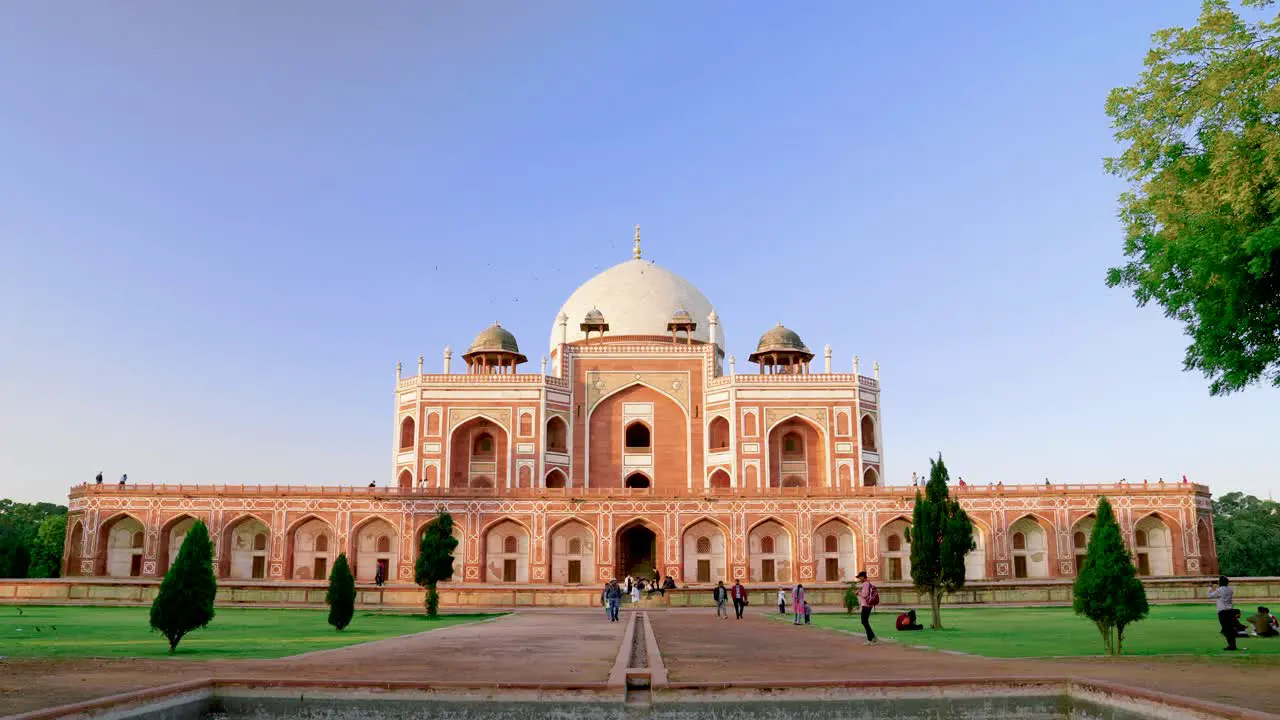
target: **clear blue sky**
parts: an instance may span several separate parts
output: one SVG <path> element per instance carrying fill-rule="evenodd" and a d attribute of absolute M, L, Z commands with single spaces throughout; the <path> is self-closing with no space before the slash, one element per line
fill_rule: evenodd
<path fill-rule="evenodd" d="M 716 305 L 741 368 L 759 333 L 782 320 L 816 349 L 830 342 L 841 370 L 855 353 L 881 363 L 888 481 L 903 484 L 941 450 L 953 474 L 974 482 L 1083 482 L 1180 476 L 1264 495 L 1278 484 L 1273 446 L 1280 410 L 1274 389 L 1210 399 L 1204 378 L 1181 371 L 1181 328 L 1102 283 L 1106 267 L 1121 259 L 1114 200 L 1122 185 L 1102 173 L 1101 158 L 1114 150 L 1102 103 L 1109 88 L 1134 81 L 1153 30 L 1195 21 L 1197 1 L 1040 3 L 857 3 L 343 2 L 107 3 L 6 3 L 0 17 L 0 497 L 55 501 L 98 470 L 136 482 L 361 483 L 391 481 L 393 363 L 424 355 L 433 370 L 446 343 L 459 350 L 495 318 L 514 331 L 535 364 L 559 305 L 580 282 L 629 256 L 632 224 L 642 224 L 646 256 L 694 281 Z"/>

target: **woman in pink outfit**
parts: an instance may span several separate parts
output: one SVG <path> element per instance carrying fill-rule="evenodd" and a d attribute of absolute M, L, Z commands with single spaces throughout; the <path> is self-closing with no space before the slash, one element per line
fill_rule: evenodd
<path fill-rule="evenodd" d="M 792 592 L 793 618 L 793 625 L 799 625 L 803 624 L 805 596 L 805 591 L 802 584 L 797 584 Z"/>

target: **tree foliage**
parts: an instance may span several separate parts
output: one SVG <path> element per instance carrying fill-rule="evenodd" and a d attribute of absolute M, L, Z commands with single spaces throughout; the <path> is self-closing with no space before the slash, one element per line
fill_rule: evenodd
<path fill-rule="evenodd" d="M 44 539 L 41 538 L 41 526 L 47 519 L 61 516 L 64 530 L 67 507 L 49 503 L 20 503 L 7 499 L 0 499 L 0 578 L 57 577 L 60 569 L 64 534 L 57 537 L 55 541 L 48 533 L 54 528 L 45 531 Z M 56 551 L 57 558 L 50 564 L 49 554 Z"/>
<path fill-rule="evenodd" d="M 46 516 L 40 523 L 30 547 L 31 562 L 28 573 L 29 577 L 38 578 L 59 578 L 66 534 L 67 515 L 63 513 Z"/>
<path fill-rule="evenodd" d="M 1191 340 L 1185 354 L 1184 369 L 1201 371 L 1210 381 L 1210 394 L 1223 395 L 1262 381 L 1280 387 L 1280 86 L 1280 17 L 1269 16 L 1273 0 L 1243 0 L 1249 14 L 1263 18 L 1248 20 L 1226 0 L 1204 0 L 1197 26 L 1157 31 L 1137 84 L 1112 90 L 1105 106 L 1123 152 L 1106 160 L 1107 171 L 1128 181 L 1131 187 L 1120 196 L 1120 216 L 1125 227 L 1125 264 L 1108 270 L 1107 284 L 1130 288 L 1140 307 L 1154 302 L 1181 323 Z"/>
<path fill-rule="evenodd" d="M 425 601 L 426 610 L 429 617 L 436 617 L 438 613 L 438 598 L 437 583 L 451 578 L 453 574 L 453 553 L 457 545 L 457 539 L 453 537 L 453 521 L 450 514 L 442 511 L 426 528 L 421 539 L 418 557 L 415 568 L 415 582 L 427 590 Z"/>
<path fill-rule="evenodd" d="M 173 653 L 181 639 L 190 631 L 205 627 L 213 619 L 217 584 L 213 566 L 213 547 L 204 521 L 197 520 L 188 531 L 173 563 L 167 572 L 151 608 L 150 617 L 151 627 L 165 635 L 169 642 L 169 652 Z"/>
<path fill-rule="evenodd" d="M 1073 585 L 1073 606 L 1075 613 L 1091 619 L 1099 629 L 1107 653 L 1113 655 L 1122 654 L 1124 629 L 1128 625 L 1144 618 L 1148 612 L 1148 602 L 1141 581 L 1137 578 L 1131 555 L 1124 542 L 1110 503 L 1105 497 L 1100 497 L 1096 512 L 1097 518 L 1089 542 L 1083 567 L 1079 569 Z"/>
<path fill-rule="evenodd" d="M 338 557 L 332 568 L 329 579 L 329 584 L 325 599 L 330 609 L 328 617 L 328 623 L 340 631 L 349 625 L 354 615 L 354 609 L 356 596 L 355 581 L 345 554 L 341 553 Z"/>
<path fill-rule="evenodd" d="M 943 595 L 962 588 L 965 582 L 965 555 L 975 548 L 972 523 L 958 502 L 949 497 L 949 475 L 941 456 L 931 461 L 930 477 L 923 496 L 917 489 L 915 500 L 911 533 L 911 574 L 916 590 L 930 594 L 932 614 L 931 629 L 942 629 L 940 608 Z"/>
<path fill-rule="evenodd" d="M 1234 491 L 1223 496 L 1214 502 L 1214 523 L 1220 574 L 1231 576 L 1280 576 L 1280 503 L 1264 500 Z"/>

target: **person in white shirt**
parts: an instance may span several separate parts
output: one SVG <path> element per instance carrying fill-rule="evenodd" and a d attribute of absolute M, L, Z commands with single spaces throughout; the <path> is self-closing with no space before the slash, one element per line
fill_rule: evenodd
<path fill-rule="evenodd" d="M 1236 625 L 1235 612 L 1233 606 L 1233 589 L 1229 585 L 1229 579 L 1225 576 L 1219 576 L 1218 586 L 1210 590 L 1208 597 L 1216 600 L 1217 613 L 1222 633 L 1228 642 L 1225 651 L 1236 651 Z"/>

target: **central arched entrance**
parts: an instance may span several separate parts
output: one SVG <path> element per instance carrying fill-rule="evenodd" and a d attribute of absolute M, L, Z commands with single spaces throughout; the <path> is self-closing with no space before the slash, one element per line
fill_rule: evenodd
<path fill-rule="evenodd" d="M 641 522 L 637 522 L 620 530 L 616 545 L 616 559 L 617 577 L 621 578 L 629 575 L 650 578 L 654 577 L 657 571 L 657 540 L 655 532 Z"/>

